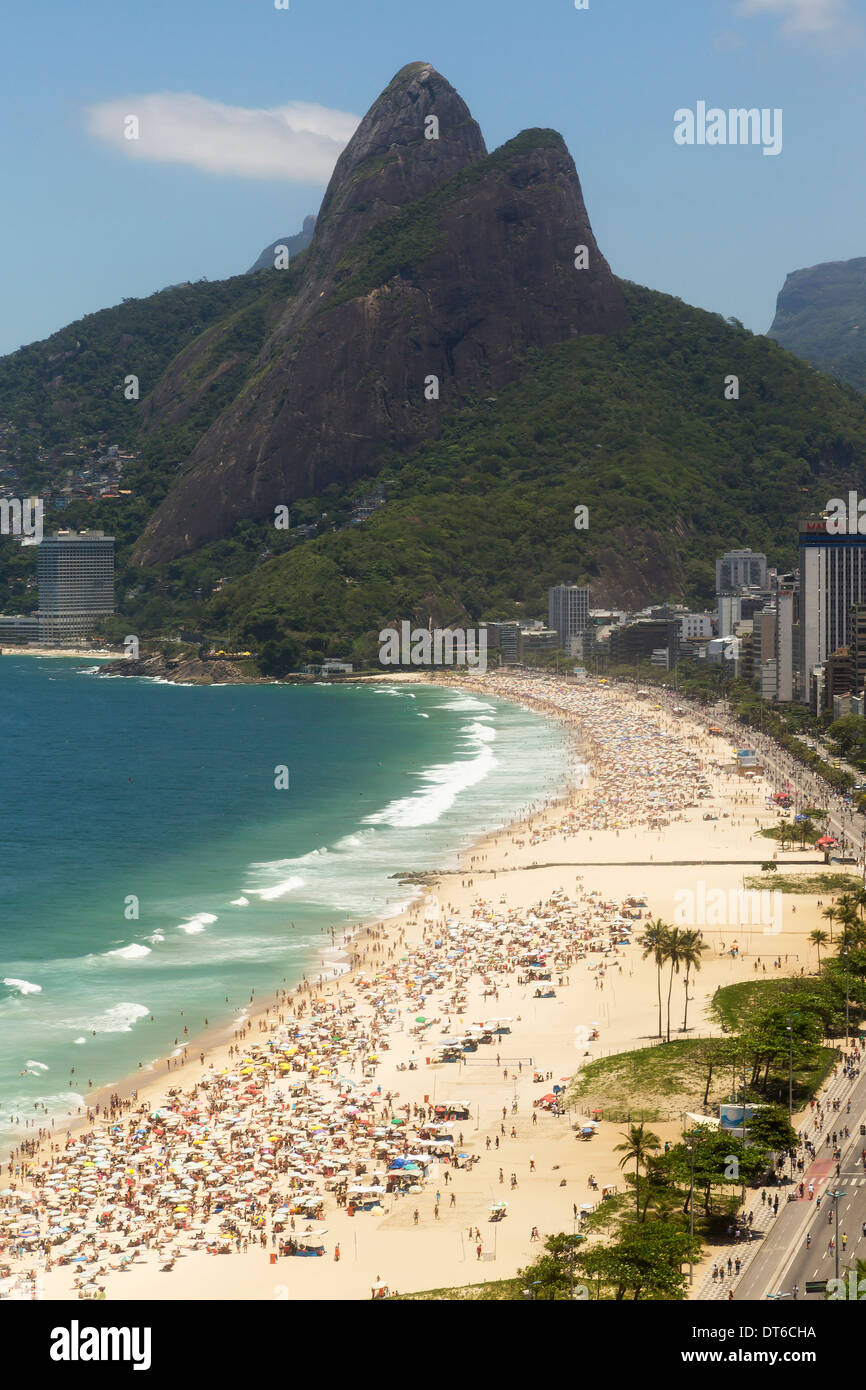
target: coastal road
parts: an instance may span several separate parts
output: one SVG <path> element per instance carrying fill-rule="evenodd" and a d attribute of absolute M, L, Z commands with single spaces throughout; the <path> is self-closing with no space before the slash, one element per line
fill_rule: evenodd
<path fill-rule="evenodd" d="M 852 1083 L 840 1075 L 831 1084 L 826 1096 L 843 1101 L 837 1113 L 825 1106 L 825 1126 L 818 1137 L 811 1128 L 811 1114 L 805 1123 L 816 1149 L 816 1158 L 803 1176 L 807 1194 L 809 1181 L 814 1182 L 815 1200 L 786 1201 L 790 1186 L 777 1188 L 782 1202 L 776 1221 L 734 1291 L 734 1301 L 761 1300 L 782 1291 L 789 1297 L 795 1283 L 799 1288 L 799 1299 L 823 1298 L 823 1294 L 805 1295 L 805 1281 L 833 1278 L 836 1273 L 835 1255 L 828 1252 L 828 1242 L 836 1233 L 834 1205 L 827 1195 L 837 1189 L 847 1194 L 838 1201 L 839 1257 L 840 1274 L 858 1258 L 866 1259 L 866 1237 L 862 1234 L 866 1216 L 866 1171 L 860 1161 L 860 1152 L 866 1145 L 866 1136 L 860 1136 L 860 1123 L 866 1121 L 866 1073 Z M 824 1141 L 826 1132 L 840 1131 L 846 1123 L 851 1131 L 850 1141 L 843 1141 L 840 1178 L 836 1179 L 832 1150 Z M 848 1233 L 847 1250 L 841 1250 L 841 1233 Z M 850 1115 L 845 1113 L 845 1102 L 851 1101 Z M 811 1235 L 811 1247 L 806 1246 L 806 1234 Z"/>

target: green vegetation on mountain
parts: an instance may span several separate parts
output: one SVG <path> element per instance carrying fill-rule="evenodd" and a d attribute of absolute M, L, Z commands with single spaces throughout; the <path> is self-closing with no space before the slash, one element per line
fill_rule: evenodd
<path fill-rule="evenodd" d="M 824 263 L 790 273 L 777 299 L 777 311 L 769 333 L 787 349 L 819 368 L 848 382 L 862 392 L 866 392 L 866 257 L 847 261 Z"/>
<path fill-rule="evenodd" d="M 258 350 L 268 315 L 279 310 L 292 292 L 298 273 L 294 264 L 287 271 L 175 286 L 143 299 L 128 298 L 119 305 L 90 314 L 41 341 L 0 358 L 0 419 L 11 423 L 27 440 L 20 450 L 27 480 L 37 484 L 49 482 L 58 467 L 37 463 L 38 451 L 95 446 L 101 437 L 123 446 L 136 446 L 147 431 L 143 404 L 177 354 L 199 336 L 218 326 L 221 359 Z M 171 439 L 160 436 L 153 455 L 166 473 L 184 459 L 173 451 Z M 124 399 L 124 378 L 131 373 L 139 378 L 141 401 Z M 219 409 L 216 399 L 208 401 L 206 418 L 198 426 L 208 425 Z"/>
<path fill-rule="evenodd" d="M 446 419 L 441 439 L 384 462 L 389 502 L 362 527 L 329 533 L 271 560 L 220 593 L 210 604 L 211 621 L 251 641 L 262 633 L 337 646 L 359 658 L 375 653 L 375 633 L 394 619 L 432 614 L 445 621 L 543 613 L 548 585 L 571 578 L 626 601 L 679 596 L 701 603 L 711 600 L 714 581 L 712 556 L 734 545 L 752 544 L 784 567 L 795 563 L 795 534 L 789 520 L 826 492 L 828 475 L 852 475 L 866 440 L 866 410 L 855 392 L 813 374 L 774 344 L 664 295 L 627 284 L 623 287 L 636 328 L 611 340 L 591 336 L 528 355 L 520 381 Z M 741 377 L 741 400 L 723 400 L 723 378 L 733 371 Z M 574 530 L 574 507 L 589 506 L 589 530 Z"/>
<path fill-rule="evenodd" d="M 142 422 L 111 442 L 133 442 L 142 454 L 125 479 L 134 496 L 111 502 L 79 502 L 62 514 L 63 524 L 104 526 L 119 537 L 119 599 L 128 629 L 153 636 L 179 621 L 246 643 L 284 643 L 303 660 L 333 654 L 374 657 L 378 630 L 402 617 L 455 621 L 543 614 L 549 585 L 566 579 L 591 583 L 595 601 L 643 602 L 675 597 L 706 604 L 714 591 L 713 556 L 735 545 L 752 545 L 784 567 L 795 564 L 793 517 L 826 499 L 830 487 L 857 480 L 866 449 L 866 407 L 856 392 L 810 370 L 772 342 L 667 296 L 629 283 L 622 286 L 635 327 L 613 338 L 590 336 L 525 355 L 520 380 L 445 417 L 441 438 L 400 454 L 383 450 L 380 478 L 388 484 L 388 502 L 361 526 L 346 528 L 352 501 L 368 484 L 331 485 L 325 495 L 292 505 L 292 526 L 316 520 L 323 533 L 303 542 L 263 522 L 242 521 L 227 538 L 151 571 L 128 566 L 130 547 L 193 446 L 239 383 L 252 378 L 261 333 L 293 288 L 294 268 L 214 285 L 189 286 L 93 316 L 41 345 L 0 361 L 0 378 L 8 415 L 58 439 L 63 429 L 96 433 L 102 428 L 99 401 L 107 397 L 105 421 L 128 420 L 148 403 L 123 403 L 120 382 L 132 359 L 121 341 L 121 322 L 139 335 L 136 366 L 151 360 L 155 376 L 195 332 L 213 334 L 204 374 L 235 358 L 175 423 L 145 432 Z M 83 347 L 64 367 L 64 393 L 74 404 L 65 424 L 47 387 L 48 359 L 77 338 Z M 740 379 L 740 400 L 724 400 L 724 378 L 733 372 Z M 589 530 L 574 530 L 574 508 L 589 507 Z M 20 566 L 34 560 L 17 551 Z"/>

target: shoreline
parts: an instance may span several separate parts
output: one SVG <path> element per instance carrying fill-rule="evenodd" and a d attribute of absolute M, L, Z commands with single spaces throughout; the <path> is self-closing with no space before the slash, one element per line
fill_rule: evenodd
<path fill-rule="evenodd" d="M 201 1029 L 157 1063 L 149 1063 L 115 1081 L 108 1081 L 90 1091 L 79 1092 L 84 1099 L 83 1114 L 47 1117 L 48 1126 L 54 1118 L 55 1126 L 43 1139 L 32 1162 L 44 1156 L 45 1146 L 65 1132 L 78 1136 L 92 1124 L 96 1105 L 103 1106 L 112 1094 L 125 1100 L 134 1095 L 147 1097 L 155 1086 L 161 1089 L 168 1078 L 188 1081 L 194 1069 L 209 1064 L 212 1054 L 234 1043 L 242 1026 L 258 1026 L 283 997 L 290 997 L 302 988 L 304 978 L 286 989 L 274 987 L 230 1017 Z M 426 870 L 399 868 L 385 876 L 385 882 L 398 881 L 408 896 L 404 906 L 350 926 L 337 926 L 330 949 L 343 952 L 348 964 L 332 977 L 310 976 L 320 994 L 330 996 L 337 985 L 357 977 L 359 966 L 352 964 L 351 943 L 369 940 L 374 933 L 393 930 L 415 903 L 416 907 L 444 877 L 465 872 L 460 866 L 465 857 L 473 857 L 495 837 L 521 830 L 530 815 L 566 805 L 575 788 L 570 782 L 574 772 L 565 770 L 563 786 L 555 797 L 546 799 L 535 811 L 524 807 L 512 820 L 479 832 L 467 845 L 455 845 L 449 854 L 458 864 L 453 870 L 437 867 Z M 433 680 L 425 673 L 398 673 L 397 682 L 428 685 L 446 690 L 467 690 L 466 682 L 458 678 L 451 680 Z M 0 1166 L 7 1166 L 14 1151 L 34 1132 L 25 1130 L 14 1139 L 0 1141 Z M 185 1049 L 190 1054 L 187 1061 L 158 1074 L 158 1065 L 182 1055 Z M 580 753 L 578 734 L 572 730 L 570 753 Z M 531 713 L 550 719 L 554 713 L 532 708 Z M 396 678 L 376 675 L 370 679 L 390 682 Z M 55 655 L 32 650 L 31 655 Z M 204 1063 L 194 1060 L 203 1052 Z"/>
<path fill-rule="evenodd" d="M 476 915 L 544 913 L 565 894 L 591 906 L 593 897 L 610 909 L 633 893 L 652 904 L 646 916 L 668 916 L 672 894 L 697 870 L 719 882 L 738 882 L 757 818 L 768 824 L 764 789 L 729 775 L 730 740 L 711 737 L 696 719 L 676 721 L 660 707 L 642 707 L 628 692 L 600 689 L 585 708 L 602 707 L 627 744 L 635 725 L 667 728 L 674 747 L 695 759 L 713 785 L 713 801 L 701 803 L 686 789 L 683 811 L 661 815 L 644 805 L 635 825 L 625 811 L 589 812 L 599 797 L 594 767 L 608 755 L 588 737 L 568 743 L 586 771 L 581 780 L 519 820 L 480 837 L 461 852 L 457 871 L 424 873 L 418 896 L 400 915 L 368 922 L 348 944 L 351 970 L 323 984 L 257 998 L 245 1019 L 227 1026 L 251 1058 L 291 1017 L 325 1017 L 331 1001 L 337 1008 L 366 1009 L 371 975 L 383 969 L 385 952 L 410 960 L 427 939 L 428 926 L 460 920 L 468 931 Z M 503 1051 L 530 1064 L 504 1083 L 491 1075 L 491 1060 L 466 1061 L 453 1072 L 423 1063 L 433 1039 L 412 1040 L 417 1030 L 397 1021 L 372 1076 L 381 1093 L 435 1100 L 437 1081 L 451 1092 L 466 1091 L 477 1114 L 467 1147 L 479 1146 L 482 1184 L 459 1176 L 462 1211 L 476 1214 L 502 1190 L 483 1179 L 494 1156 L 482 1157 L 498 1133 L 503 1097 L 519 1107 L 521 1134 L 507 1144 L 509 1165 L 521 1173 L 521 1189 L 509 1194 L 515 1218 L 499 1231 L 496 1277 L 511 1277 L 538 1252 L 528 1241 L 530 1220 L 547 1232 L 570 1229 L 572 1201 L 585 1202 L 584 1171 L 588 1162 L 600 1180 L 615 1186 L 619 1172 L 615 1148 L 620 1126 L 604 1122 L 589 1148 L 574 1147 L 571 1123 L 537 1113 L 538 1127 L 525 1128 L 540 1092 L 533 1090 L 530 1057 L 555 1077 L 580 1070 L 574 1023 L 597 1013 L 602 1037 L 578 1049 L 591 1059 L 644 1046 L 656 1036 L 654 975 L 629 946 L 616 952 L 607 994 L 584 994 L 594 981 L 595 958 L 549 1003 L 539 1006 L 524 985 L 504 980 L 501 1012 L 516 1017 L 515 1033 Z M 461 1225 L 447 1215 L 431 1222 L 424 1197 L 425 1219 L 413 1235 L 409 1203 L 392 1202 L 381 1216 L 364 1216 L 360 1227 L 342 1212 L 328 1213 L 329 1240 L 355 1241 L 354 1263 L 285 1263 L 269 1277 L 288 1281 L 289 1297 L 366 1298 L 373 1278 L 392 1270 L 388 1283 L 406 1292 L 471 1282 Z M 193 1254 L 187 1263 L 205 1285 L 176 1276 L 170 1286 L 138 1269 L 122 1281 L 108 1273 L 109 1298 L 273 1298 L 264 1254 L 238 1252 L 231 1266 Z M 688 1038 L 720 1031 L 705 1015 L 716 988 L 751 976 L 771 946 L 761 929 L 746 929 L 740 959 L 724 950 L 728 929 L 706 928 L 712 948 L 696 985 Z M 131 1077 L 140 1105 L 165 1104 L 166 1090 L 197 1085 L 232 1065 L 227 1032 L 220 1044 L 212 1040 L 203 1069 L 198 1056 L 171 1071 Z M 556 681 L 522 698 L 507 694 L 508 681 L 474 682 L 458 679 L 434 684 L 497 699 L 511 699 L 536 713 L 555 718 Z M 799 924 L 771 945 L 809 963 L 808 913 L 803 911 Z M 466 1019 L 487 1018 L 490 1009 L 472 972 Z M 56 1269 L 45 1276 L 48 1297 L 70 1297 L 70 1272 Z M 679 1139 L 680 1122 L 671 1118 L 652 1123 L 663 1138 Z M 526 1150 L 539 1154 L 538 1175 L 526 1182 Z M 711 839 L 701 813 L 710 805 L 717 811 Z M 560 714 L 560 722 L 582 735 L 581 719 Z M 310 1083 L 316 1095 L 328 1096 L 328 1082 Z M 404 1075 L 409 1057 L 418 1059 L 410 1077 Z M 635 860 L 642 866 L 639 878 L 627 871 Z M 787 865 L 799 864 L 794 853 L 779 858 Z M 438 999 L 424 1010 L 443 1011 Z"/>
<path fill-rule="evenodd" d="M 119 660 L 124 659 L 124 654 L 103 649 L 96 650 L 84 649 L 1 646 L 0 655 L 5 656 L 28 656 L 41 657 L 96 660 Z"/>

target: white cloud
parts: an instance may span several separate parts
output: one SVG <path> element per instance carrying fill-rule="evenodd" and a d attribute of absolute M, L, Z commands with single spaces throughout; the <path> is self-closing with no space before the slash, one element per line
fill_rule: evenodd
<path fill-rule="evenodd" d="M 326 183 L 337 159 L 359 124 L 359 116 L 310 103 L 294 102 L 272 109 L 252 109 L 230 106 L 189 93 L 156 93 L 95 104 L 85 112 L 89 134 L 129 157 L 155 162 L 187 165 L 209 173 L 301 183 Z M 139 139 L 129 139 L 125 133 L 130 115 L 138 118 Z"/>
<path fill-rule="evenodd" d="M 741 0 L 738 11 L 746 17 L 761 15 L 777 16 L 781 21 L 781 31 L 788 35 L 850 40 L 859 34 L 859 28 L 852 15 L 848 0 Z"/>

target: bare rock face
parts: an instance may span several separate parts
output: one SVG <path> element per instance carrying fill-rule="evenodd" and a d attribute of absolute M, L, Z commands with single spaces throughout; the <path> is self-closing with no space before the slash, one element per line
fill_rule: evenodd
<path fill-rule="evenodd" d="M 276 506 L 376 472 L 384 449 L 404 448 L 439 435 L 443 413 L 516 377 L 521 354 L 581 334 L 615 334 L 631 326 L 625 303 L 593 236 L 574 164 L 560 136 L 547 130 L 527 131 L 489 156 L 477 124 L 452 86 L 426 63 L 403 68 L 366 116 L 335 167 L 298 285 L 263 344 L 252 383 L 226 407 L 200 440 L 187 467 L 146 528 L 133 557 L 138 564 L 156 564 L 224 535 L 242 518 L 265 519 Z M 180 407 L 170 368 L 150 402 L 154 422 L 175 417 Z M 184 352 L 184 371 L 194 376 L 195 343 Z M 428 139 L 429 116 L 438 119 L 438 139 Z M 438 399 L 428 399 L 430 377 L 438 379 Z"/>

